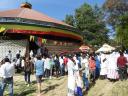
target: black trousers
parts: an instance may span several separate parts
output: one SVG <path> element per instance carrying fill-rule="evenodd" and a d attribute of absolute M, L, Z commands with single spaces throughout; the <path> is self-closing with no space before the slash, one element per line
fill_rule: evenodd
<path fill-rule="evenodd" d="M 118 71 L 120 80 L 124 80 L 125 79 L 126 81 L 127 77 L 127 67 L 119 67 L 119 70 Z"/>
<path fill-rule="evenodd" d="M 46 77 L 49 77 L 50 75 L 50 70 L 48 69 L 46 69 Z"/>

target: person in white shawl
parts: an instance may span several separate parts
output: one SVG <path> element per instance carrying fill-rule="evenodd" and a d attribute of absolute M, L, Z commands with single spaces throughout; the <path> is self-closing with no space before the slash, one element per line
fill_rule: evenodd
<path fill-rule="evenodd" d="M 119 75 L 117 69 L 118 69 L 117 66 L 117 59 L 118 57 L 114 51 L 112 54 L 111 53 L 108 59 L 108 62 L 107 69 L 108 67 L 107 72 L 107 78 L 112 79 L 110 80 L 114 80 L 119 79 Z"/>
<path fill-rule="evenodd" d="M 100 77 L 102 77 L 102 79 L 106 78 L 107 72 L 108 59 L 108 54 L 101 54 L 101 66 Z"/>
<path fill-rule="evenodd" d="M 70 60 L 69 58 L 67 63 L 68 71 L 68 91 L 67 96 L 75 96 L 75 86 L 76 88 L 75 84 L 75 80 L 74 69 L 75 65 L 73 61 L 71 60 L 72 58 L 70 56 Z"/>

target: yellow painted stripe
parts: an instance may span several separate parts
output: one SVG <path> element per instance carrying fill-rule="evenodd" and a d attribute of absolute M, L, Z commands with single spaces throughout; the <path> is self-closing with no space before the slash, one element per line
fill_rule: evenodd
<path fill-rule="evenodd" d="M 1 28 L 0 26 L 0 33 L 6 30 L 6 28 L 2 26 Z"/>
<path fill-rule="evenodd" d="M 25 30 L 30 30 L 39 31 L 43 31 L 48 32 L 53 31 L 62 33 L 69 34 L 76 36 L 82 39 L 82 36 L 78 34 L 74 33 L 71 31 L 63 30 L 55 28 L 48 28 L 35 26 L 31 26 L 19 25 L 13 24 L 15 25 L 7 24 L 0 24 L 7 29 L 12 29 Z"/>

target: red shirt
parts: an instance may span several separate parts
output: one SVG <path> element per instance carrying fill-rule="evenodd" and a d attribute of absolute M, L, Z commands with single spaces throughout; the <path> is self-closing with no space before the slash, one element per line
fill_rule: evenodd
<path fill-rule="evenodd" d="M 68 59 L 69 58 L 64 58 L 64 65 L 67 65 Z"/>
<path fill-rule="evenodd" d="M 119 56 L 121 57 L 118 57 L 117 61 L 117 65 L 120 67 L 125 67 L 125 66 L 127 62 L 127 58 L 123 56 Z"/>
<path fill-rule="evenodd" d="M 90 70 L 95 70 L 96 66 L 95 60 L 93 60 L 93 57 L 90 57 L 89 62 L 89 66 Z"/>

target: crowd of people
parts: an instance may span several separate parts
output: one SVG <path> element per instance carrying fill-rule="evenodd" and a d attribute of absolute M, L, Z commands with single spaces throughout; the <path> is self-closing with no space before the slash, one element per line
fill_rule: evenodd
<path fill-rule="evenodd" d="M 83 94 L 83 90 L 88 91 L 91 83 L 95 83 L 96 79 L 100 78 L 101 79 L 108 79 L 113 82 L 114 82 L 120 79 L 121 80 L 126 80 L 127 78 L 127 63 L 128 56 L 122 52 L 115 52 L 103 53 L 97 54 L 93 52 L 89 53 L 88 52 L 84 53 L 70 54 L 63 55 L 65 54 L 57 55 L 53 55 L 55 54 L 49 55 L 39 54 L 35 55 L 30 52 L 30 56 L 24 57 L 23 58 L 20 54 L 20 50 L 14 59 L 12 59 L 12 55 L 10 50 L 9 49 L 8 55 L 1 61 L 0 68 L 0 96 L 3 96 L 5 88 L 8 83 L 9 87 L 9 92 L 10 96 L 13 96 L 13 77 L 16 71 L 18 73 L 22 71 L 24 72 L 24 77 L 25 83 L 29 86 L 31 83 L 31 79 L 30 77 L 32 73 L 35 73 L 37 83 L 37 87 L 39 96 L 41 96 L 41 87 L 42 77 L 50 79 L 52 79 L 53 76 L 57 78 L 60 76 L 68 75 L 67 90 L 67 96 L 84 96 Z"/>
<path fill-rule="evenodd" d="M 68 96 L 84 96 L 82 92 L 83 92 L 82 89 L 85 89 L 85 91 L 88 91 L 90 87 L 91 84 L 95 84 L 95 81 L 98 79 L 107 79 L 111 81 L 109 82 L 115 82 L 119 80 L 126 80 L 128 76 L 127 66 L 128 64 L 128 54 L 125 53 L 120 51 L 121 52 L 116 52 L 112 51 L 114 52 L 109 52 L 105 53 L 101 52 L 102 53 L 97 53 L 97 54 L 93 52 L 89 54 L 83 54 L 80 56 L 74 56 L 69 60 L 67 64 L 68 68 Z"/>

